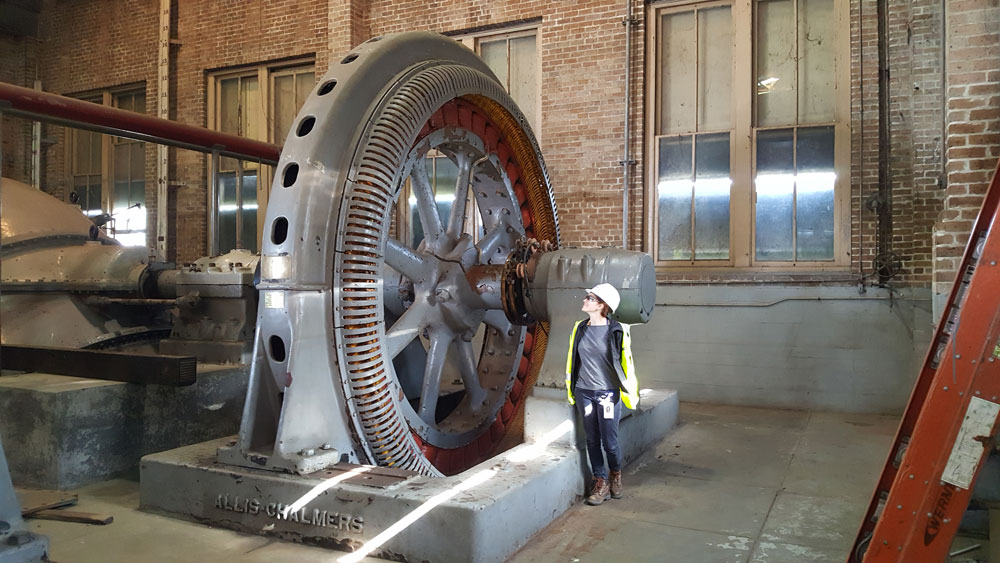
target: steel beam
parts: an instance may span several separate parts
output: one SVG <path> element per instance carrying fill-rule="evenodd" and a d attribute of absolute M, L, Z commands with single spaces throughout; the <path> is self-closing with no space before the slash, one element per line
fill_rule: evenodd
<path fill-rule="evenodd" d="M 196 382 L 196 358 L 189 356 L 149 355 L 64 348 L 2 345 L 0 351 L 3 361 L 2 369 L 36 372 L 142 384 L 154 384 L 170 386 L 186 386 Z"/>

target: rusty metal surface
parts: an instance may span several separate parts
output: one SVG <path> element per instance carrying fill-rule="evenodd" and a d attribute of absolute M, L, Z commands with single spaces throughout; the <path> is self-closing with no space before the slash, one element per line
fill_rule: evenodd
<path fill-rule="evenodd" d="M 349 463 L 337 463 L 328 469 L 307 475 L 311 477 L 316 477 L 327 479 L 343 474 L 359 470 L 359 468 L 366 468 L 363 473 L 358 473 L 341 481 L 347 484 L 383 489 L 395 486 L 419 474 L 415 472 L 396 468 L 363 466 Z"/>
<path fill-rule="evenodd" d="M 7 114 L 124 137 L 210 153 L 216 149 L 221 155 L 273 165 L 277 164 L 280 148 L 276 145 L 133 112 L 0 82 L 0 108 Z"/>

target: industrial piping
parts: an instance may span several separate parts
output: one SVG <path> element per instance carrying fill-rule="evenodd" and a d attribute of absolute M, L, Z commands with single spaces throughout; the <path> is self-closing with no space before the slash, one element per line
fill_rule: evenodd
<path fill-rule="evenodd" d="M 630 131 L 631 67 L 632 60 L 631 51 L 631 43 L 632 27 L 634 23 L 632 13 L 632 0 L 626 0 L 627 7 L 626 16 L 622 23 L 625 27 L 626 53 L 625 76 L 625 100 L 624 123 L 624 150 L 621 164 L 623 168 L 623 188 L 622 249 L 628 249 L 628 237 L 630 166 L 635 163 L 630 158 Z"/>
<path fill-rule="evenodd" d="M 217 150 L 220 155 L 245 160 L 252 160 L 273 166 L 277 164 L 281 148 L 276 145 L 132 112 L 0 82 L 0 110 L 6 114 L 123 137 L 209 153 Z"/>

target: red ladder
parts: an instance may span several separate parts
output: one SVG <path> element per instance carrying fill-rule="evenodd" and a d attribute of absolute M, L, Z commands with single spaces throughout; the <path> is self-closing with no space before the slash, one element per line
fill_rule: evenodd
<path fill-rule="evenodd" d="M 970 498 L 972 486 L 995 439 L 997 415 L 1000 411 L 1000 234 L 994 232 L 1000 194 L 1000 166 L 993 177 L 966 248 L 959 272 L 904 414 L 889 455 L 848 559 L 849 563 L 863 562 L 941 562 L 946 559 L 951 543 Z"/>

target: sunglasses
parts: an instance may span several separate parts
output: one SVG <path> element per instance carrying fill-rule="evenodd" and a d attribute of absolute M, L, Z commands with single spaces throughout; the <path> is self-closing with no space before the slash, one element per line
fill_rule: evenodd
<path fill-rule="evenodd" d="M 597 303 L 601 303 L 601 300 L 597 297 L 593 295 L 588 295 L 584 297 L 584 301 L 589 301 Z"/>

